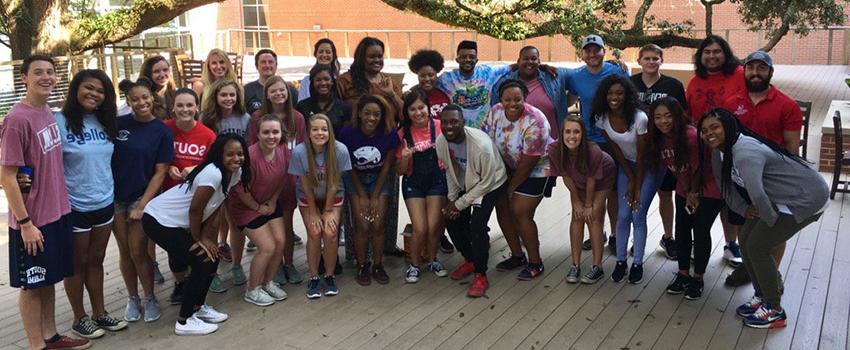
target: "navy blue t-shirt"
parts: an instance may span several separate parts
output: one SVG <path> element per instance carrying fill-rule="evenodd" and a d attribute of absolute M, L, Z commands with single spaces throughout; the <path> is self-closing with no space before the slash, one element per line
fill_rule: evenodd
<path fill-rule="evenodd" d="M 173 136 L 171 131 L 161 120 L 155 119 L 149 122 L 138 122 L 130 115 L 117 118 L 118 134 L 114 142 L 115 146 L 112 161 L 112 168 L 115 184 L 115 202 L 133 202 L 142 196 L 155 171 L 156 163 L 171 163 L 175 158 L 173 146 Z"/>
<path fill-rule="evenodd" d="M 353 169 L 360 172 L 379 173 L 389 152 L 394 152 L 400 146 L 401 142 L 397 135 L 396 129 L 392 129 L 389 133 L 383 134 L 379 133 L 370 138 L 365 135 L 359 127 L 350 126 L 344 126 L 340 133 L 339 141 L 346 145 L 348 149 Z"/>

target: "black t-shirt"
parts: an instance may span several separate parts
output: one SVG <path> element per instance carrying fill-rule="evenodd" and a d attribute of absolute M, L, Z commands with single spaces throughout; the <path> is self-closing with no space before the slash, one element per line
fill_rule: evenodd
<path fill-rule="evenodd" d="M 339 135 L 341 130 L 344 125 L 348 124 L 351 119 L 352 113 L 352 108 L 348 106 L 338 98 L 334 97 L 332 107 L 327 112 L 323 112 L 315 99 L 312 96 L 297 103 L 296 109 L 307 119 L 314 114 L 319 113 L 323 113 L 328 116 L 331 121 L 335 135 Z"/>
<path fill-rule="evenodd" d="M 249 115 L 251 115 L 262 107 L 264 90 L 264 86 L 257 80 L 244 85 L 244 94 L 245 106 Z M 294 96 L 295 100 L 293 102 L 297 101 L 298 92 L 293 85 L 287 82 L 288 91 L 290 98 Z M 292 106 L 296 106 L 294 102 Z"/>
<path fill-rule="evenodd" d="M 629 78 L 638 90 L 639 98 L 644 105 L 648 108 L 655 101 L 663 98 L 669 96 L 677 99 L 685 110 L 688 107 L 685 96 L 685 91 L 681 82 L 674 78 L 662 74 L 660 79 L 650 87 L 646 86 L 641 77 L 641 73 L 637 73 Z"/>

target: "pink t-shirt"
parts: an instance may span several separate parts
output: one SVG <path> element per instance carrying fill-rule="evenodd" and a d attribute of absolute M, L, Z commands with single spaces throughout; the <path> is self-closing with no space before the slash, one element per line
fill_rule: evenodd
<path fill-rule="evenodd" d="M 595 180 L 595 192 L 605 191 L 609 191 L 613 189 L 616 178 L 616 167 L 614 161 L 611 156 L 601 150 L 601 148 L 595 143 L 589 141 L 588 146 L 587 170 L 586 174 L 581 173 L 576 165 L 576 159 L 563 159 L 563 144 L 559 139 L 549 145 L 548 152 L 553 176 L 561 176 L 570 178 L 576 186 L 579 191 L 585 191 L 588 179 L 591 178 Z"/>
<path fill-rule="evenodd" d="M 435 143 L 431 143 L 430 126 L 423 128 L 419 128 L 412 126 L 410 128 L 414 144 L 410 145 L 414 153 L 415 152 L 420 152 L 436 147 Z M 397 147 L 396 154 L 397 159 L 400 159 L 402 150 L 406 144 L 406 139 L 404 131 L 405 128 L 401 127 L 397 132 L 398 136 L 401 141 L 401 147 Z M 441 121 L 432 119 L 435 131 L 434 140 L 442 134 L 441 127 Z M 438 165 L 440 169 L 445 169 L 445 164 L 440 160 L 438 160 Z M 409 174 L 412 172 L 412 159 L 406 173 Z"/>
<path fill-rule="evenodd" d="M 689 124 L 686 128 L 686 139 L 688 151 L 688 160 L 684 166 L 680 168 L 675 167 L 675 148 L 673 139 L 668 137 L 664 137 L 661 152 L 661 156 L 662 164 L 668 168 L 676 178 L 677 182 L 676 187 L 676 194 L 683 197 L 686 195 L 685 190 L 688 187 L 699 162 L 697 129 Z M 705 149 L 706 155 L 704 159 L 702 174 L 703 178 L 703 183 L 702 196 L 708 198 L 720 199 L 721 197 L 719 189 L 716 184 L 711 166 L 711 159 L 709 151 Z"/>
<path fill-rule="evenodd" d="M 528 81 L 523 80 L 529 92 L 525 100 L 525 102 L 537 108 L 545 115 L 550 127 L 550 137 L 554 139 L 559 137 L 559 133 L 557 119 L 557 113 L 555 107 L 552 102 L 550 97 L 547 95 L 543 85 L 537 77 L 535 79 Z"/>
<path fill-rule="evenodd" d="M 250 194 L 258 204 L 262 204 L 270 199 L 288 183 L 286 180 L 290 151 L 287 150 L 285 145 L 279 145 L 275 150 L 275 154 L 271 160 L 266 160 L 258 143 L 249 147 L 249 153 L 251 173 L 251 182 L 249 186 Z M 244 188 L 236 185 L 231 192 L 228 202 L 230 215 L 238 226 L 244 226 L 260 216 L 258 212 L 249 208 L 239 197 L 239 192 L 244 193 Z"/>
<path fill-rule="evenodd" d="M 41 227 L 59 220 L 61 216 L 70 213 L 71 209 L 65 184 L 63 159 L 61 143 L 60 129 L 51 111 L 47 106 L 37 109 L 23 103 L 16 103 L 5 118 L 0 135 L 0 165 L 21 167 L 27 166 L 33 169 L 33 180 L 28 194 L 23 192 L 23 199 L 28 214 L 36 227 Z M 17 219 L 9 209 L 8 215 L 9 227 L 13 229 L 20 229 L 17 223 Z"/>

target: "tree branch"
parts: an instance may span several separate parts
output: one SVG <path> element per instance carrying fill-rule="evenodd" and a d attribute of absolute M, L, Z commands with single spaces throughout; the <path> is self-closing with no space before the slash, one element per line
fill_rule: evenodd
<path fill-rule="evenodd" d="M 644 0 L 640 7 L 638 9 L 635 15 L 634 22 L 631 30 L 637 32 L 643 32 L 644 21 L 647 12 L 652 5 L 654 0 Z"/>
<path fill-rule="evenodd" d="M 69 44 L 71 51 L 76 53 L 126 39 L 138 34 L 149 28 L 157 26 L 167 22 L 187 11 L 200 6 L 225 0 L 137 0 L 128 8 L 111 11 L 102 15 L 80 21 L 74 24 Z"/>

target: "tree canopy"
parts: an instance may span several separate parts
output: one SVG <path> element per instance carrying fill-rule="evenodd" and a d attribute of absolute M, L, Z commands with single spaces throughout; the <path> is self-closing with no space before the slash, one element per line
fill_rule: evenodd
<path fill-rule="evenodd" d="M 123 8 L 102 13 L 93 12 L 95 0 L 0 0 L 0 43 L 12 49 L 12 59 L 19 59 L 36 52 L 54 55 L 74 54 L 124 40 L 140 33 L 147 29 L 164 24 L 181 14 L 193 8 L 224 0 L 141 0 L 127 1 L 128 5 Z"/>
<path fill-rule="evenodd" d="M 631 18 L 627 15 L 625 0 L 381 0 L 386 4 L 401 10 L 413 12 L 441 23 L 470 29 L 500 39 L 515 40 L 559 34 L 567 35 L 576 43 L 582 37 L 591 33 L 600 34 L 609 46 L 622 49 L 654 43 L 664 47 L 678 46 L 687 47 L 697 47 L 702 38 L 693 36 L 694 23 L 687 19 L 662 19 L 648 14 L 655 0 L 642 0 Z M 767 43 L 763 49 L 769 52 L 790 30 L 804 36 L 813 28 L 844 23 L 844 9 L 849 0 L 729 0 L 735 4 L 743 22 L 753 30 L 767 29 Z M 706 9 L 706 31 L 710 34 L 712 29 L 713 7 L 728 0 L 698 0 Z"/>

